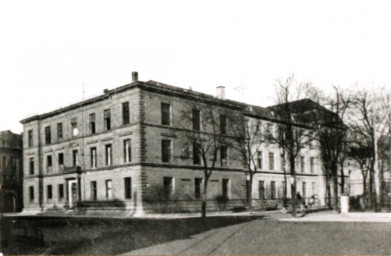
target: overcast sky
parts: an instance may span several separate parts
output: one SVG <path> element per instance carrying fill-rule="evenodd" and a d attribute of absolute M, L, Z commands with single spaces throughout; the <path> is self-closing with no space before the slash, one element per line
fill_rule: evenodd
<path fill-rule="evenodd" d="M 368 87 L 391 86 L 391 1 L 274 1 L 145 1 L 35 1 L 1 1 L 0 6 L 0 103 L 1 115 L 0 130 L 22 131 L 21 119 L 74 103 L 83 99 L 83 83 L 86 98 L 101 94 L 105 88 L 111 89 L 129 83 L 132 71 L 138 71 L 140 81 L 154 80 L 215 95 L 215 86 L 225 85 L 227 98 L 264 106 L 272 105 L 275 91 L 273 85 L 276 79 L 294 73 L 299 80 L 311 81 L 315 85 L 326 89 L 333 85 L 348 87 L 356 83 Z"/>

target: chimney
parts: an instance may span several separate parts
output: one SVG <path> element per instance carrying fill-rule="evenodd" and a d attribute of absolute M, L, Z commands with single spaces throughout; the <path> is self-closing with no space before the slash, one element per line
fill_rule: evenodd
<path fill-rule="evenodd" d="M 223 86 L 219 86 L 217 87 L 216 88 L 216 96 L 219 100 L 220 99 L 224 100 L 225 98 L 225 87 Z"/>
<path fill-rule="evenodd" d="M 138 72 L 132 72 L 132 82 L 137 82 L 138 80 Z"/>

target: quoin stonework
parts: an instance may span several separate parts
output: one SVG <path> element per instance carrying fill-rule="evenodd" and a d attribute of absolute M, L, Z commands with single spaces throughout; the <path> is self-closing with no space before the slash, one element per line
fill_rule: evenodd
<path fill-rule="evenodd" d="M 219 124 L 219 129 L 228 139 L 233 136 L 230 115 L 241 116 L 250 122 L 262 120 L 264 133 L 275 132 L 277 120 L 273 119 L 273 107 L 263 108 L 225 99 L 224 87 L 218 86 L 216 96 L 209 95 L 153 81 L 139 82 L 137 72 L 132 72 L 132 83 L 110 90 L 105 90 L 102 95 L 47 113 L 30 117 L 21 121 L 24 126 L 23 136 L 24 204 L 24 212 L 42 212 L 54 210 L 71 210 L 82 213 L 120 212 L 131 215 L 136 215 L 151 212 L 192 212 L 199 211 L 203 180 L 202 161 L 194 152 L 194 146 L 186 139 L 185 132 L 210 133 L 211 129 L 202 114 L 202 109 L 208 109 L 214 112 Z M 221 147 L 208 186 L 208 210 L 219 210 L 245 206 L 248 193 L 252 193 L 254 208 L 278 208 L 282 206 L 281 200 L 284 186 L 287 188 L 287 195 L 291 198 L 289 180 L 284 178 L 285 161 L 278 144 L 262 140 L 256 148 L 258 173 L 254 177 L 252 191 L 247 190 L 248 178 L 236 151 L 229 147 Z M 315 142 L 303 148 L 297 163 L 297 189 L 303 197 L 307 198 L 314 194 L 318 195 L 321 205 L 325 205 L 326 191 L 325 179 L 321 166 L 318 146 Z M 222 207 L 218 199 L 222 196 L 227 199 Z M 311 102 L 308 106 L 312 107 L 317 103 Z M 191 118 L 186 121 L 186 112 Z"/>

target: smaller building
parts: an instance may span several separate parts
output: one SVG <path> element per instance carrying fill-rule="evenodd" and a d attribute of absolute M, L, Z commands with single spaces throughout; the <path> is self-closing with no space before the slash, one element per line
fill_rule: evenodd
<path fill-rule="evenodd" d="M 22 136 L 18 134 L 15 134 L 8 130 L 6 131 L 0 131 L 0 165 L 1 189 L 0 187 L 1 195 L 1 212 L 20 212 L 23 208 L 23 166 L 22 161 L 23 157 L 22 142 Z"/>

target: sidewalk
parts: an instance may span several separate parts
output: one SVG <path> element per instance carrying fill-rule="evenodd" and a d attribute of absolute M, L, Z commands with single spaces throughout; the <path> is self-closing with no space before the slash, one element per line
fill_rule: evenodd
<path fill-rule="evenodd" d="M 336 213 L 332 211 L 322 211 L 324 212 L 311 213 L 306 215 L 302 217 L 294 218 L 293 217 L 280 219 L 280 221 L 301 222 L 391 222 L 391 213 L 387 213 L 359 212 L 355 212 L 343 214 Z"/>

